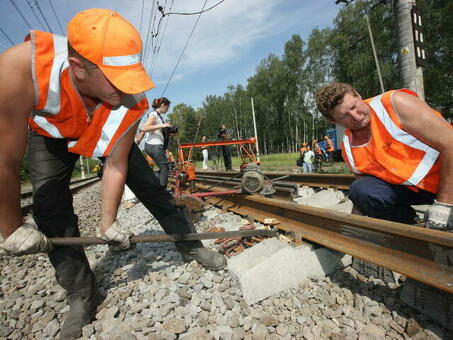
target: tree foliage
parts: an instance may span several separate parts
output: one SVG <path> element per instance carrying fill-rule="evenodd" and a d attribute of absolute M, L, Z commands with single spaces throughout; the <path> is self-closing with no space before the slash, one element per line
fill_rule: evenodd
<path fill-rule="evenodd" d="M 398 59 L 394 10 L 390 1 L 357 0 L 340 10 L 331 28 L 314 28 L 305 42 L 299 34 L 295 34 L 285 43 L 282 57 L 272 53 L 257 65 L 255 73 L 248 78 L 246 85 L 229 85 L 223 96 L 207 95 L 202 106 L 198 111 L 184 104 L 177 105 L 173 110 L 172 119 L 180 128 L 180 141 L 191 142 L 195 136 L 198 119 L 202 117 L 199 139 L 205 134 L 209 140 L 215 140 L 220 124 L 226 124 L 234 138 L 248 138 L 254 136 L 251 100 L 253 98 L 261 153 L 294 152 L 302 142 L 322 137 L 331 125 L 318 115 L 314 100 L 314 94 L 321 85 L 331 81 L 349 82 L 365 97 L 373 96 L 381 92 L 365 18 L 368 13 L 385 90 L 399 88 Z M 453 63 L 453 2 L 449 0 L 416 0 L 424 22 L 424 33 L 428 60 L 424 70 L 426 99 L 429 104 L 438 109 L 447 117 L 453 117 L 453 75 L 450 68 Z"/>

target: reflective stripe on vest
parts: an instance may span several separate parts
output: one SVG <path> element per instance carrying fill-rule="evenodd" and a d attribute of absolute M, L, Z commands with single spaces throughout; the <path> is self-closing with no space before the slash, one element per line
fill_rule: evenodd
<path fill-rule="evenodd" d="M 32 62 L 33 78 L 36 94 L 35 108 L 32 112 L 29 121 L 31 127 L 39 134 L 53 138 L 66 138 L 68 142 L 68 151 L 88 157 L 107 157 L 122 139 L 140 120 L 148 108 L 148 103 L 144 94 L 122 96 L 121 104 L 114 108 L 106 103 L 99 103 L 89 116 L 81 97 L 71 79 L 69 65 L 67 58 L 67 38 L 40 31 L 33 31 L 29 34 L 32 41 L 33 58 Z M 123 63 L 130 63 L 140 59 L 138 54 L 119 59 L 108 60 L 108 62 Z"/>
<path fill-rule="evenodd" d="M 362 172 L 361 172 L 356 168 L 350 144 L 349 139 L 346 133 L 345 133 L 342 140 L 343 144 L 343 149 L 345 152 L 346 153 L 348 162 L 350 166 L 352 172 L 356 174 L 362 174 Z"/>
<path fill-rule="evenodd" d="M 401 183 L 401 185 L 416 186 L 424 179 L 431 169 L 439 156 L 439 152 L 425 144 L 397 126 L 393 121 L 382 103 L 382 95 L 379 95 L 371 100 L 369 104 L 376 116 L 381 122 L 387 131 L 393 139 L 407 146 L 424 152 L 424 155 L 411 175 L 409 179 Z M 347 157 L 347 159 L 352 171 L 357 174 L 361 174 L 355 164 L 349 139 L 346 133 L 343 137 L 343 149 Z"/>
<path fill-rule="evenodd" d="M 397 127 L 390 117 L 383 105 L 381 100 L 382 94 L 373 99 L 369 104 L 392 137 L 396 140 L 413 148 L 425 152 L 424 156 L 411 176 L 403 185 L 416 185 L 420 183 L 430 170 L 436 161 L 439 155 L 438 151 L 423 143 L 405 131 Z"/>
<path fill-rule="evenodd" d="M 52 36 L 54 45 L 54 64 L 53 62 L 51 73 L 47 98 L 45 106 L 43 109 L 46 113 L 57 114 L 60 110 L 60 76 L 61 72 L 69 66 L 67 59 L 67 37 L 58 36 L 53 34 Z"/>

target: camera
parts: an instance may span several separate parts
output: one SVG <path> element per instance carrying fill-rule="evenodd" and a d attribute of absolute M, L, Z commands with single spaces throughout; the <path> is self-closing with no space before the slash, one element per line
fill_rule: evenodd
<path fill-rule="evenodd" d="M 167 127 L 164 129 L 168 129 L 167 132 L 169 134 L 174 134 L 178 133 L 178 127 L 176 126 L 169 126 L 171 127 Z"/>

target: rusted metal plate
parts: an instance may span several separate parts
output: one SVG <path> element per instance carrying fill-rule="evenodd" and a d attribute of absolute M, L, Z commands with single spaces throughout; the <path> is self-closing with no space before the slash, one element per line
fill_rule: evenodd
<path fill-rule="evenodd" d="M 267 218 L 276 218 L 281 222 L 277 228 L 289 232 L 298 232 L 303 238 L 341 252 L 346 253 L 372 263 L 385 267 L 419 281 L 449 292 L 453 294 L 453 233 L 449 233 L 361 216 L 342 213 L 324 209 L 304 206 L 267 199 L 256 196 L 238 196 L 227 198 L 237 205 L 227 210 L 246 215 L 253 216 L 260 220 Z M 219 202 L 208 200 L 213 204 L 219 204 Z"/>

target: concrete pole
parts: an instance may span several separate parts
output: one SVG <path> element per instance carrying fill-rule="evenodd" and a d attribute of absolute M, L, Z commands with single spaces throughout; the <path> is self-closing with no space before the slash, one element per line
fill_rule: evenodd
<path fill-rule="evenodd" d="M 381 92 L 385 92 L 382 77 L 378 60 L 373 37 L 371 28 L 369 20 L 369 17 L 366 13 L 365 17 L 367 25 L 371 43 L 374 57 L 378 75 L 378 77 L 381 89 Z"/>
<path fill-rule="evenodd" d="M 83 158 L 81 155 L 79 159 L 80 163 L 81 173 L 81 178 L 84 179 L 85 179 L 85 174 L 84 167 Z"/>
<path fill-rule="evenodd" d="M 256 142 L 257 160 L 259 162 L 260 162 L 259 151 L 259 147 L 257 134 L 256 121 L 255 115 L 254 104 L 253 97 L 251 97 L 251 101 L 252 111 L 254 127 L 254 131 Z"/>
<path fill-rule="evenodd" d="M 423 72 L 422 67 L 416 65 L 414 40 L 413 35 L 411 12 L 412 6 L 416 4 L 416 0 L 394 0 L 395 16 L 398 39 L 399 67 L 400 83 L 401 87 L 410 89 L 418 93 L 420 98 L 424 99 L 424 93 Z"/>

